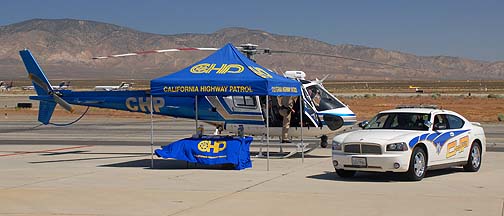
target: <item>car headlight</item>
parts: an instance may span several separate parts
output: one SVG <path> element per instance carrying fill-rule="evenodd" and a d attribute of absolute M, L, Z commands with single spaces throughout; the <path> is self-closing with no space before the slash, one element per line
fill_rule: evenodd
<path fill-rule="evenodd" d="M 386 146 L 386 150 L 389 151 L 407 151 L 408 149 L 408 147 L 406 143 L 402 142 L 398 143 L 395 143 L 389 144 Z"/>
<path fill-rule="evenodd" d="M 332 150 L 337 150 L 341 151 L 342 150 L 341 143 L 338 142 L 333 140 L 332 143 Z"/>

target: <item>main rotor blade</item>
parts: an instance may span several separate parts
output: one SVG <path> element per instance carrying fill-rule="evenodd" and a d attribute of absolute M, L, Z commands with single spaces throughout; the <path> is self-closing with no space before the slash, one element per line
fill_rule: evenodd
<path fill-rule="evenodd" d="M 72 106 L 67 102 L 57 95 L 55 94 L 52 95 L 53 98 L 56 102 L 57 103 L 66 110 L 72 113 L 74 112 L 74 110 Z"/>
<path fill-rule="evenodd" d="M 326 74 L 323 78 L 317 81 L 319 83 L 323 83 L 330 75 L 331 74 Z"/>
<path fill-rule="evenodd" d="M 170 52 L 189 51 L 215 51 L 219 49 L 217 48 L 174 48 L 176 49 L 171 49 L 153 50 L 143 51 L 127 53 L 123 54 L 117 54 L 106 56 L 102 56 L 94 57 L 91 59 L 102 59 L 115 58 L 122 57 L 135 56 L 148 54 L 161 53 Z"/>
<path fill-rule="evenodd" d="M 358 58 L 349 57 L 337 55 L 325 54 L 318 53 L 304 52 L 289 51 L 283 50 L 272 50 L 269 52 L 274 53 L 278 53 L 283 54 L 281 53 L 292 54 L 311 55 L 316 56 L 327 57 L 343 59 L 348 60 L 363 62 L 372 64 L 376 64 L 386 66 L 400 68 L 410 70 L 420 71 L 424 72 L 424 70 L 408 67 L 397 65 L 379 62 L 372 61 Z"/>

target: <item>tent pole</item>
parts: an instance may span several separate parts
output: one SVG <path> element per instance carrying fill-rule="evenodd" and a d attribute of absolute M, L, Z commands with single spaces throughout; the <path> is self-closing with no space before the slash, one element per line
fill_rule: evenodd
<path fill-rule="evenodd" d="M 304 113 L 303 106 L 304 100 L 302 96 L 302 95 L 299 96 L 300 108 L 300 124 L 301 134 L 301 138 L 302 156 L 302 163 L 304 163 L 304 147 L 303 130 L 303 111 Z"/>
<path fill-rule="evenodd" d="M 151 143 L 151 169 L 155 168 L 154 167 L 154 162 L 153 158 L 154 152 L 153 148 L 154 142 L 153 138 L 154 134 L 153 128 L 154 130 L 153 119 L 153 97 L 151 93 L 150 98 L 150 111 L 151 129 L 151 135 L 150 139 Z"/>
<path fill-rule="evenodd" d="M 266 124 L 267 128 L 266 132 L 267 146 L 267 171 L 269 171 L 269 139 L 269 107 L 269 95 L 267 95 L 266 98 Z"/>
<path fill-rule="evenodd" d="M 197 132 L 198 126 L 198 113 L 199 115 L 198 110 L 198 97 L 196 94 L 195 99 L 195 119 L 196 126 L 195 128 Z"/>

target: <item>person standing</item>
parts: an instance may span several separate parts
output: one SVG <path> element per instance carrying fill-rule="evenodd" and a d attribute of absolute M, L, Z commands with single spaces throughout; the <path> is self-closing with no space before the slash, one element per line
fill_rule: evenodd
<path fill-rule="evenodd" d="M 291 143 L 288 136 L 288 132 L 290 127 L 290 124 L 292 113 L 296 112 L 293 110 L 297 97 L 283 96 L 279 96 L 278 99 L 280 108 L 279 113 L 283 118 L 282 125 L 282 130 L 281 143 Z"/>

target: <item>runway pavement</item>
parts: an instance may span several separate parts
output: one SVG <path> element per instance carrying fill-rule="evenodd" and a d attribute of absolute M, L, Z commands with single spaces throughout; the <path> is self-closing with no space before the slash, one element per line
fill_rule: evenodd
<path fill-rule="evenodd" d="M 44 126 L 33 128 L 39 124 L 31 118 L 21 120 L 5 119 L 0 120 L 0 215 L 352 215 L 488 215 L 503 216 L 504 202 L 504 152 L 488 152 L 484 156 L 482 169 L 477 173 L 467 173 L 458 168 L 427 172 L 428 176 L 421 182 L 404 182 L 400 177 L 390 174 L 360 173 L 355 178 L 347 180 L 337 177 L 332 167 L 330 149 L 317 149 L 306 156 L 303 163 L 300 158 L 270 160 L 270 172 L 266 168 L 266 159 L 252 157 L 253 168 L 241 171 L 230 170 L 220 167 L 204 167 L 177 161 L 156 159 L 154 169 L 150 169 L 150 119 L 129 119 L 92 117 L 69 127 Z M 155 121 L 156 146 L 190 135 L 194 126 L 194 121 L 166 118 Z M 502 140 L 502 125 L 484 125 L 490 140 Z M 205 130 L 214 130 L 211 126 Z"/>
<path fill-rule="evenodd" d="M 36 120 L 34 115 L 23 120 L 12 118 L 0 118 L 0 144 L 7 144 L 28 145 L 37 144 L 72 145 L 77 144 L 88 145 L 139 145 L 141 146 L 150 145 L 150 118 L 145 118 L 141 119 L 135 118 L 109 118 L 96 116 L 84 119 L 78 123 L 67 127 L 60 127 L 48 125 L 41 126 Z M 160 146 L 191 135 L 194 131 L 195 126 L 195 122 L 191 120 L 168 118 L 155 118 L 154 129 L 155 144 Z M 483 124 L 487 138 L 487 146 L 490 151 L 504 151 L 504 124 Z M 68 122 L 74 119 L 69 117 L 56 120 L 58 122 Z M 209 125 L 205 125 L 205 131 L 214 131 L 215 128 Z M 306 138 L 312 142 L 317 141 L 312 138 Z"/>

